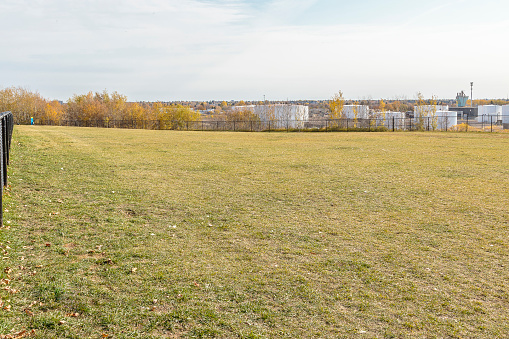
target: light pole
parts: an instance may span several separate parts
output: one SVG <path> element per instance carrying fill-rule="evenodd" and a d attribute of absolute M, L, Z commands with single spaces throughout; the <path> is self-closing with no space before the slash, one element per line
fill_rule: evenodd
<path fill-rule="evenodd" d="M 473 107 L 473 82 L 470 82 L 471 88 L 471 107 Z"/>

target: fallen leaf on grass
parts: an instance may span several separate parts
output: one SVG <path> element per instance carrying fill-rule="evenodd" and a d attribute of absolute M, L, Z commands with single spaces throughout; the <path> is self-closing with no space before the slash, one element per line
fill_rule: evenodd
<path fill-rule="evenodd" d="M 10 288 L 11 287 L 4 287 L 3 290 L 4 290 L 11 294 L 15 294 L 18 293 L 18 290 Z"/>
<path fill-rule="evenodd" d="M 34 313 L 31 311 L 27 309 L 24 310 L 26 314 L 30 316 L 34 316 Z"/>
<path fill-rule="evenodd" d="M 66 316 L 73 317 L 78 317 L 80 314 L 77 312 L 72 313 L 66 314 Z"/>
<path fill-rule="evenodd" d="M 12 269 L 10 267 L 7 267 L 4 269 L 4 273 L 8 274 L 12 272 Z"/>
<path fill-rule="evenodd" d="M 0 333 L 0 339 L 19 339 L 27 337 L 35 334 L 35 330 L 34 329 L 29 332 L 28 332 L 25 330 L 23 330 L 17 333 L 12 334 L 2 335 Z"/>

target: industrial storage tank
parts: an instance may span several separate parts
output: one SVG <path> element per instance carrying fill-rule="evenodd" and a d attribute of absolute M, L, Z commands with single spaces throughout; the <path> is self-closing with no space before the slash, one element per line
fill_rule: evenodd
<path fill-rule="evenodd" d="M 387 111 L 389 112 L 385 112 L 385 116 L 384 125 L 389 129 L 395 129 L 399 130 L 404 129 L 405 123 L 405 113 L 401 112 L 397 112 Z"/>
<path fill-rule="evenodd" d="M 502 119 L 502 106 L 496 105 L 481 105 L 483 106 L 478 106 L 478 114 L 477 121 L 481 123 L 496 123 Z"/>
<path fill-rule="evenodd" d="M 343 107 L 342 114 L 342 118 L 349 119 L 368 119 L 369 117 L 369 106 L 365 105 L 344 105 Z"/>
<path fill-rule="evenodd" d="M 457 112 L 453 111 L 437 111 L 436 113 L 437 125 L 437 129 L 440 130 L 448 130 L 452 127 L 458 124 L 457 116 Z"/>
<path fill-rule="evenodd" d="M 502 120 L 503 128 L 505 129 L 509 129 L 509 105 L 505 105 L 503 106 L 502 107 Z"/>
<path fill-rule="evenodd" d="M 262 122 L 270 122 L 272 128 L 304 128 L 304 122 L 309 121 L 309 107 L 302 105 L 280 104 L 274 104 L 270 105 L 259 105 L 237 106 L 233 107 L 234 110 L 248 110 L 259 117 Z"/>
<path fill-rule="evenodd" d="M 453 126 L 457 125 L 457 112 L 453 111 L 449 111 L 448 105 L 423 105 L 419 106 L 414 106 L 414 118 L 413 120 L 414 126 L 421 126 L 416 128 L 439 130 L 448 130 Z"/>
<path fill-rule="evenodd" d="M 423 117 L 427 117 L 431 116 L 435 114 L 439 111 L 449 111 L 449 106 L 447 105 L 422 105 L 418 106 L 414 106 L 414 118 Z"/>

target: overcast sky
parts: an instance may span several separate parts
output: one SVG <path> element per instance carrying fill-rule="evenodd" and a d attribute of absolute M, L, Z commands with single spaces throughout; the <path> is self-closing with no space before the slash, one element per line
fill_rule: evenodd
<path fill-rule="evenodd" d="M 0 0 L 0 87 L 21 86 L 40 93 L 46 98 L 66 100 L 74 94 L 82 94 L 91 91 L 119 91 L 133 101 L 178 100 L 262 100 L 265 95 L 268 100 L 303 99 L 327 99 L 340 89 L 347 98 L 414 98 L 418 91 L 426 97 L 452 98 L 461 90 L 470 93 L 470 81 L 474 81 L 474 98 L 505 98 L 509 96 L 508 34 L 509 30 L 509 0 L 356 0 L 123 0 Z"/>

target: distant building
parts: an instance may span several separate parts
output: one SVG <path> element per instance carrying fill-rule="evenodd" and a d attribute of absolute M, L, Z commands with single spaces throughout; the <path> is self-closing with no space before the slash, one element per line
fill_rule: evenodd
<path fill-rule="evenodd" d="M 458 108 L 459 107 L 465 107 L 467 103 L 468 100 L 468 96 L 465 95 L 464 91 L 460 91 L 462 92 L 458 93 L 456 99 Z"/>
<path fill-rule="evenodd" d="M 477 117 L 478 115 L 478 108 L 476 107 L 450 107 L 449 110 L 457 112 L 458 117 L 460 118 L 473 117 Z"/>

